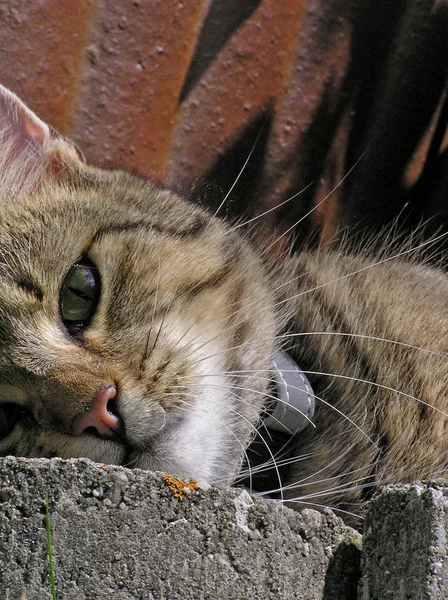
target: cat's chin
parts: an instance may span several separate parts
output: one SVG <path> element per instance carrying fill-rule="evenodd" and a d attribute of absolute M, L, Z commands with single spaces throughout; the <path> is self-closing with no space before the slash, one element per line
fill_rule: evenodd
<path fill-rule="evenodd" d="M 240 463 L 240 457 L 231 446 L 232 440 L 222 438 L 218 440 L 211 438 L 204 440 L 197 440 L 183 438 L 173 431 L 163 436 L 156 438 L 150 448 L 143 452 L 131 452 L 123 457 L 123 466 L 145 470 L 165 472 L 186 479 L 196 479 L 213 483 L 231 483 Z M 229 450 L 224 453 L 219 452 L 224 444 Z"/>
<path fill-rule="evenodd" d="M 170 460 L 157 460 L 151 453 L 134 455 L 127 457 L 121 465 L 132 469 L 134 468 L 149 471 L 156 471 L 171 474 L 186 480 L 195 479 L 201 480 L 213 483 L 215 479 L 208 470 L 199 465 L 188 464 L 182 461 Z"/>

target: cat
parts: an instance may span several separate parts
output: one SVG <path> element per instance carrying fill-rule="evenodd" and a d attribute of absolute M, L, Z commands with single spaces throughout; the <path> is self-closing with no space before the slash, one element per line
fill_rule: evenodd
<path fill-rule="evenodd" d="M 448 279 L 442 271 L 414 258 L 408 250 L 373 257 L 370 252 L 304 252 L 286 257 L 277 266 L 237 227 L 213 216 L 198 206 L 133 174 L 90 167 L 74 145 L 51 130 L 10 91 L 0 87 L 0 169 L 2 209 L 0 219 L 0 454 L 30 457 L 87 457 L 94 461 L 159 471 L 225 485 L 270 469 L 275 475 L 269 491 L 295 508 L 330 506 L 355 526 L 371 494 L 380 484 L 447 476 L 448 446 L 444 438 L 448 415 L 446 353 L 448 342 Z M 311 382 L 316 414 L 299 434 L 280 437 L 280 453 L 267 450 L 268 459 L 261 467 L 242 462 L 258 429 L 267 447 L 274 436 L 262 421 L 276 397 L 273 385 L 273 358 L 282 349 L 302 368 L 303 380 Z"/>

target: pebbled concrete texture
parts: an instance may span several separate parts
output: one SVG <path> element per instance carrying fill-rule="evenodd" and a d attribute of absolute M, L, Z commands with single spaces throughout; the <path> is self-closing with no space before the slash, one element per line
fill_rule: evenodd
<path fill-rule="evenodd" d="M 287 600 L 294 599 L 354 600 L 359 577 L 360 536 L 329 511 L 322 513 L 306 510 L 299 514 L 270 501 L 254 500 L 243 490 L 210 488 L 191 492 L 182 500 L 174 496 L 160 474 L 100 465 L 81 459 L 19 459 L 8 457 L 0 461 L 0 597 L 6 600 L 43 600 L 51 598 L 45 523 L 45 497 L 48 492 L 56 585 L 59 599 L 129 600 L 134 599 L 162 600 L 239 599 Z"/>
<path fill-rule="evenodd" d="M 359 596 L 360 600 L 440 600 L 448 598 L 448 565 L 447 542 L 448 514 L 448 484 L 446 481 L 405 485 L 391 485 L 386 488 L 371 501 L 365 524 L 363 543 L 362 570 L 363 572 Z"/>

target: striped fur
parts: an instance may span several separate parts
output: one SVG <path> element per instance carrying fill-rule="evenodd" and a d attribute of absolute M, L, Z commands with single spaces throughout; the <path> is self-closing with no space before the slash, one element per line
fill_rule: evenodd
<path fill-rule="evenodd" d="M 0 214 L 0 428 L 0 455 L 87 457 L 97 461 L 165 471 L 220 483 L 233 481 L 269 398 L 269 372 L 271 356 L 280 345 L 289 349 L 313 383 L 317 405 L 315 425 L 302 432 L 282 495 L 295 507 L 329 505 L 353 521 L 374 488 L 385 482 L 447 476 L 447 455 L 444 437 L 448 409 L 446 368 L 448 281 L 443 272 L 402 258 L 378 260 L 329 252 L 285 259 L 282 269 L 271 270 L 239 232 L 179 197 L 127 173 L 102 171 L 85 165 L 69 142 L 57 137 L 10 92 L 0 88 L 2 210 Z M 101 281 L 101 299 L 91 322 L 80 337 L 72 337 L 62 322 L 60 310 L 61 286 L 68 271 L 83 255 L 97 267 Z M 89 408 L 99 390 L 111 383 L 118 389 L 113 409 L 124 423 L 120 438 L 104 439 L 90 431 L 74 436 L 72 423 Z M 10 427 L 3 406 L 21 407 L 14 427 Z"/>

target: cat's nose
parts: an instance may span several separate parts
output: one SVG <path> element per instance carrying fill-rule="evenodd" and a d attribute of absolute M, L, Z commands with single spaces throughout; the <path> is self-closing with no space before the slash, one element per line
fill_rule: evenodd
<path fill-rule="evenodd" d="M 114 414 L 111 409 L 111 402 L 116 395 L 116 389 L 114 385 L 110 385 L 97 392 L 93 402 L 90 408 L 75 419 L 73 423 L 73 435 L 80 436 L 90 428 L 94 428 L 99 435 L 105 437 L 113 437 L 115 432 L 120 428 L 120 418 Z"/>

